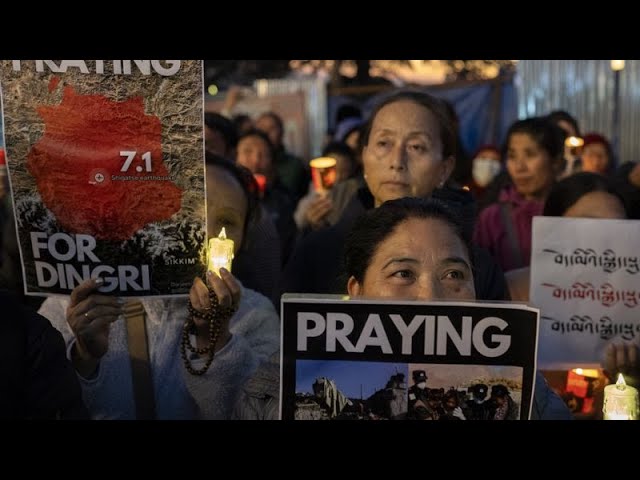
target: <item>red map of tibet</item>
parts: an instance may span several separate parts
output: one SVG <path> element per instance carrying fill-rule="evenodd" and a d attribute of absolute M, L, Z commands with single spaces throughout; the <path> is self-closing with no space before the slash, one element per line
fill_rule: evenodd
<path fill-rule="evenodd" d="M 183 192 L 170 180 L 168 171 L 162 160 L 162 129 L 159 117 L 145 114 L 142 97 L 134 97 L 122 102 L 117 102 L 100 95 L 78 95 L 71 86 L 64 86 L 62 102 L 58 105 L 36 107 L 45 124 L 44 134 L 28 153 L 27 168 L 35 178 L 39 192 L 44 204 L 56 217 L 59 224 L 68 232 L 89 234 L 98 239 L 115 241 L 126 240 L 147 224 L 168 219 L 180 210 Z M 128 158 L 120 153 L 124 151 L 136 153 L 125 172 L 121 171 Z M 150 154 L 150 164 L 142 157 Z"/>

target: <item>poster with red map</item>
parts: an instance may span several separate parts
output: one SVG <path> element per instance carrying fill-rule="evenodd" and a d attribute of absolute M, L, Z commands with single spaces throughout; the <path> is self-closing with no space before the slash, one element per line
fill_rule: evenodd
<path fill-rule="evenodd" d="M 201 61 L 167 60 L 0 60 L 0 75 L 5 146 L 22 263 L 25 293 L 33 295 L 68 294 L 80 283 L 92 276 L 105 279 L 101 292 L 122 296 L 172 296 L 187 294 L 194 277 L 203 273 L 206 234 L 203 138 L 203 97 Z"/>

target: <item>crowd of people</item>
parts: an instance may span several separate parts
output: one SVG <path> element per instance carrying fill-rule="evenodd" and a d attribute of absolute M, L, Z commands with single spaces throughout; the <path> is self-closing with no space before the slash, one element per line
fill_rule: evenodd
<path fill-rule="evenodd" d="M 482 145 L 472 159 L 470 178 L 456 177 L 456 162 L 460 154 L 459 133 L 449 105 L 430 94 L 403 90 L 381 100 L 366 119 L 357 108 L 344 109 L 322 155 L 336 159 L 336 184 L 328 191 L 315 191 L 307 163 L 286 150 L 283 120 L 272 110 L 254 118 L 210 112 L 205 115 L 206 182 L 207 202 L 209 237 L 224 227 L 237 249 L 232 271 L 208 272 L 205 279 L 195 278 L 187 300 L 143 298 L 126 303 L 116 297 L 97 294 L 100 277 L 83 282 L 67 298 L 51 297 L 35 308 L 8 291 L 21 289 L 19 261 L 9 196 L 0 184 L 2 246 L 0 250 L 0 287 L 7 289 L 3 299 L 27 327 L 5 325 L 9 335 L 37 336 L 26 351 L 1 352 L 3 367 L 14 358 L 35 358 L 31 349 L 41 349 L 51 360 L 25 364 L 29 372 L 3 373 L 1 381 L 9 388 L 17 382 L 34 382 L 31 387 L 20 387 L 5 414 L 29 417 L 137 419 L 135 365 L 130 363 L 125 318 L 135 303 L 144 310 L 155 419 L 275 419 L 278 414 L 280 339 L 279 301 L 281 293 L 339 294 L 403 300 L 528 301 L 533 217 L 537 215 L 640 219 L 640 164 L 628 162 L 618 167 L 607 138 L 595 132 L 585 135 L 581 153 L 565 148 L 567 137 L 579 135 L 578 123 L 564 111 L 516 121 L 508 130 L 504 146 Z M 496 384 L 490 393 L 492 410 L 478 407 L 487 390 L 479 387 L 459 415 L 454 404 L 451 416 L 501 419 L 514 417 L 507 388 Z M 533 419 L 569 419 L 571 413 L 538 371 L 532 413 Z M 619 351 L 632 348 L 612 346 L 605 360 L 608 374 L 635 371 L 639 357 L 628 354 L 620 361 Z M 436 390 L 423 392 L 419 401 L 427 413 L 445 415 L 446 405 L 459 399 Z M 47 387 L 60 394 L 42 395 Z M 31 399 L 21 403 L 18 394 Z"/>

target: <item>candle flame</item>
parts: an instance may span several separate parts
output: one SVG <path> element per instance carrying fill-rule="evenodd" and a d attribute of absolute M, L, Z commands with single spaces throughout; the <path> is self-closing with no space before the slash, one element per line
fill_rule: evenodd
<path fill-rule="evenodd" d="M 626 383 L 622 374 L 620 373 L 619 372 L 618 378 L 616 382 L 616 388 L 620 390 L 625 390 L 626 388 Z"/>
<path fill-rule="evenodd" d="M 599 374 L 597 369 L 586 369 L 578 367 L 579 368 L 574 368 L 572 371 L 578 375 L 591 378 L 598 378 Z"/>
<path fill-rule="evenodd" d="M 567 137 L 565 141 L 565 145 L 571 147 L 579 147 L 584 145 L 584 141 L 581 137 L 569 136 L 571 137 Z"/>
<path fill-rule="evenodd" d="M 225 240 L 227 238 L 226 233 L 225 227 L 223 227 L 220 232 L 218 236 L 219 239 Z"/>
<path fill-rule="evenodd" d="M 318 169 L 328 168 L 336 166 L 337 162 L 335 158 L 329 157 L 321 157 L 313 159 L 309 163 L 312 168 L 320 168 Z"/>

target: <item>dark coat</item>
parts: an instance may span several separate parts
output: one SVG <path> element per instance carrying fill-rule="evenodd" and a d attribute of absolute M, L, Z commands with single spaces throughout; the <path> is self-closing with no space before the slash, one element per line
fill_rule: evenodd
<path fill-rule="evenodd" d="M 633 162 L 627 162 L 619 167 L 614 176 L 613 179 L 616 189 L 623 198 L 624 199 L 629 219 L 640 219 L 640 189 L 633 185 L 629 180 L 629 175 L 631 171 L 637 164 Z"/>
<path fill-rule="evenodd" d="M 374 200 L 368 189 L 365 187 L 358 190 L 345 210 L 340 220 L 333 226 L 313 232 L 302 239 L 293 253 L 283 273 L 281 289 L 281 293 L 346 293 L 346 280 L 342 266 L 343 247 L 348 233 L 359 216 L 374 206 Z M 510 300 L 504 274 L 488 252 L 480 247 L 472 246 L 472 252 L 474 267 L 474 280 L 477 300 Z M 433 197 L 444 201 L 461 216 L 469 233 L 473 231 L 476 210 L 472 195 L 468 192 L 449 189 L 442 189 L 434 192 Z"/>
<path fill-rule="evenodd" d="M 0 290 L 4 289 L 9 290 L 17 296 L 21 303 L 25 304 L 36 310 L 38 309 L 44 300 L 44 297 L 28 296 L 24 295 L 22 269 L 20 261 L 20 255 L 11 195 L 7 194 L 3 199 L 0 199 Z"/>
<path fill-rule="evenodd" d="M 0 291 L 0 308 L 2 312 L 2 319 L 0 323 L 0 419 L 89 419 L 89 414 L 82 400 L 81 390 L 75 370 L 66 357 L 66 348 L 61 334 L 43 317 L 20 303 L 14 295 L 6 291 Z"/>

